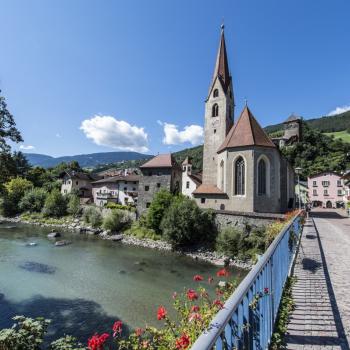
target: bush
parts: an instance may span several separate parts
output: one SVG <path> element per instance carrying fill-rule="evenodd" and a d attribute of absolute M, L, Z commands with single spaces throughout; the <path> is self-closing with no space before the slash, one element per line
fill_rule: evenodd
<path fill-rule="evenodd" d="M 214 221 L 214 214 L 210 211 L 203 210 L 198 207 L 194 200 L 182 196 L 176 198 L 172 203 L 170 207 L 166 212 L 161 224 L 161 228 L 166 239 L 171 244 L 173 248 L 179 248 L 204 243 L 211 244 L 215 241 L 216 235 L 216 229 Z"/>
<path fill-rule="evenodd" d="M 146 220 L 147 227 L 154 230 L 156 233 L 161 234 L 161 222 L 166 212 L 169 208 L 174 198 L 174 197 L 168 190 L 163 189 L 156 193 L 150 206 L 147 213 Z"/>
<path fill-rule="evenodd" d="M 267 249 L 280 232 L 283 228 L 285 224 L 285 222 L 281 221 L 276 221 L 266 226 L 265 237 L 265 248 Z"/>
<path fill-rule="evenodd" d="M 136 211 L 136 208 L 134 206 L 130 205 L 123 205 L 116 203 L 112 202 L 108 202 L 105 207 L 109 209 L 113 209 L 126 210 L 134 212 Z"/>
<path fill-rule="evenodd" d="M 238 257 L 239 254 L 242 248 L 243 242 L 243 232 L 235 227 L 226 227 L 219 233 L 216 244 L 216 249 L 220 252 L 232 258 Z"/>
<path fill-rule="evenodd" d="M 141 239 L 145 238 L 155 240 L 159 240 L 161 239 L 161 235 L 159 235 L 153 230 L 146 227 L 147 226 L 142 226 L 140 222 L 134 222 L 129 229 L 124 232 L 125 234 L 134 236 Z"/>
<path fill-rule="evenodd" d="M 101 212 L 95 207 L 91 206 L 87 208 L 86 208 L 83 213 L 83 220 L 88 224 L 95 228 L 100 227 L 102 223 L 102 216 Z"/>
<path fill-rule="evenodd" d="M 70 194 L 68 198 L 69 198 L 67 206 L 67 212 L 72 215 L 75 216 L 77 216 L 80 212 L 81 211 L 80 200 L 78 196 L 74 194 Z"/>
<path fill-rule="evenodd" d="M 121 231 L 125 229 L 130 226 L 131 222 L 131 218 L 129 213 L 125 211 L 121 210 L 113 209 L 103 220 L 103 222 L 102 227 L 106 230 L 111 230 L 109 231 L 116 232 Z"/>
<path fill-rule="evenodd" d="M 24 194 L 19 204 L 19 209 L 23 212 L 31 212 L 29 213 L 37 212 L 41 212 L 44 206 L 47 195 L 47 193 L 44 189 L 40 188 L 32 188 Z"/>
<path fill-rule="evenodd" d="M 49 349 L 52 350 L 86 350 L 86 348 L 82 344 L 77 342 L 76 338 L 73 337 L 73 336 L 67 335 L 57 340 L 52 342 Z"/>
<path fill-rule="evenodd" d="M 46 216 L 60 217 L 65 215 L 67 210 L 67 202 L 65 197 L 63 197 L 59 190 L 55 189 L 54 189 L 46 198 L 43 210 L 43 215 Z"/>

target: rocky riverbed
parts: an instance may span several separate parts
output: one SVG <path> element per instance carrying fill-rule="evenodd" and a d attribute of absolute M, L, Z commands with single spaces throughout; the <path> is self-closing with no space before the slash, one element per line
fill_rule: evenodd
<path fill-rule="evenodd" d="M 0 224 L 5 225 L 11 223 L 21 223 L 40 226 L 43 227 L 48 227 L 57 230 L 57 228 L 75 233 L 97 235 L 102 239 L 116 241 L 126 244 L 165 251 L 171 251 L 172 249 L 170 244 L 161 240 L 155 240 L 144 238 L 141 239 L 133 236 L 122 234 L 112 234 L 97 227 L 97 229 L 87 225 L 79 219 L 75 219 L 71 221 L 67 220 L 65 223 L 59 224 L 52 224 L 35 221 L 30 221 L 24 220 L 19 217 L 9 218 L 0 218 Z M 250 261 L 246 262 L 237 260 L 229 259 L 225 256 L 216 252 L 200 249 L 187 251 L 177 251 L 178 254 L 184 255 L 194 259 L 204 261 L 219 266 L 224 266 L 225 262 L 229 260 L 229 265 L 244 269 L 250 269 L 254 264 Z"/>

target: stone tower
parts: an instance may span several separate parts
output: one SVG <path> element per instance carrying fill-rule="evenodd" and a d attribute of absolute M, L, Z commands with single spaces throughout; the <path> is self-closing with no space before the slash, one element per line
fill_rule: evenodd
<path fill-rule="evenodd" d="M 232 81 L 229 70 L 224 33 L 224 26 L 222 26 L 220 42 L 213 76 L 208 96 L 205 102 L 205 114 L 204 137 L 203 166 L 203 184 L 208 184 L 217 185 L 217 151 L 225 139 L 233 124 L 234 116 L 234 99 L 233 94 Z"/>

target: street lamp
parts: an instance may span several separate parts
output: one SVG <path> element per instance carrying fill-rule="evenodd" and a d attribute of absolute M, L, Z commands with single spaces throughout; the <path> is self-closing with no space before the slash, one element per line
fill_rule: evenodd
<path fill-rule="evenodd" d="M 297 174 L 298 190 L 298 198 L 299 210 L 301 209 L 301 205 L 300 188 L 300 176 L 302 169 L 301 167 L 297 167 L 296 169 L 295 167 L 295 173 Z"/>

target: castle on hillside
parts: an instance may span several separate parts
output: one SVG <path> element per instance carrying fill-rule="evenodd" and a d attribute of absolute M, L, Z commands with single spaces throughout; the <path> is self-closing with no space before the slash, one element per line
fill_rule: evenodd
<path fill-rule="evenodd" d="M 224 212 L 259 213 L 282 213 L 294 206 L 294 171 L 288 162 L 281 154 L 278 147 L 267 135 L 257 121 L 246 104 L 238 119 L 234 123 L 234 97 L 232 81 L 229 69 L 224 32 L 224 27 L 222 26 L 220 42 L 213 77 L 205 103 L 205 115 L 202 183 L 192 194 L 200 207 L 213 209 Z"/>

